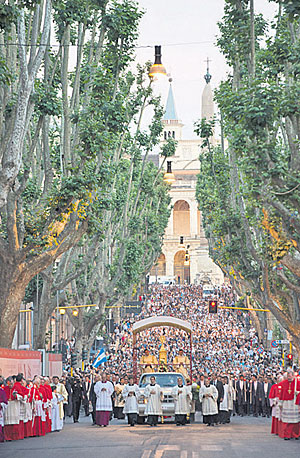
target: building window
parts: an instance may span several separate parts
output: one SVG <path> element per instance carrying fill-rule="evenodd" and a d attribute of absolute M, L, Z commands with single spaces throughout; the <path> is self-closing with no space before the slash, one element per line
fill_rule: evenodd
<path fill-rule="evenodd" d="M 174 259 L 174 273 L 175 279 L 178 284 L 190 283 L 190 266 L 184 266 L 185 255 L 185 251 L 180 251 L 175 254 Z"/>
<path fill-rule="evenodd" d="M 179 200 L 174 204 L 173 213 L 173 234 L 176 235 L 190 235 L 190 207 L 188 203 L 184 200 Z"/>

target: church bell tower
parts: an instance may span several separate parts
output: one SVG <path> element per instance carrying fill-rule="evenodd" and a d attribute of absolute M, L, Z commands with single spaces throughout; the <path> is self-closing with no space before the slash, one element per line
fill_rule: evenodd
<path fill-rule="evenodd" d="M 183 124 L 178 118 L 177 112 L 176 110 L 173 92 L 172 85 L 172 78 L 169 78 L 169 83 L 170 83 L 165 113 L 162 120 L 164 128 L 163 133 L 163 140 L 167 140 L 167 138 L 172 137 L 177 141 L 182 139 L 182 130 Z"/>

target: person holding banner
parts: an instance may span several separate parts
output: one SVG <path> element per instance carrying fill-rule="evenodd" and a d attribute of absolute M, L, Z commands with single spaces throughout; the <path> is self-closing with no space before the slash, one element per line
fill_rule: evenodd
<path fill-rule="evenodd" d="M 99 352 L 97 356 L 92 364 L 93 368 L 97 368 L 102 364 L 104 364 L 107 360 L 107 359 L 104 348 L 102 348 Z"/>

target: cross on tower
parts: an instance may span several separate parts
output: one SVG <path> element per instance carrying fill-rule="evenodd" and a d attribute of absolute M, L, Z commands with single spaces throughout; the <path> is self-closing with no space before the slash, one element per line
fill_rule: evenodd
<path fill-rule="evenodd" d="M 206 61 L 207 65 L 207 72 L 204 76 L 204 78 L 207 84 L 211 81 L 212 76 L 209 72 L 209 62 L 211 62 L 211 60 L 207 57 Z"/>

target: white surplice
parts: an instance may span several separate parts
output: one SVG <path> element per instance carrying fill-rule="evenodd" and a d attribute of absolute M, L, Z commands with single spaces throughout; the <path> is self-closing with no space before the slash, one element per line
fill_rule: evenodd
<path fill-rule="evenodd" d="M 7 404 L 3 402 L 4 403 L 0 403 L 0 426 L 4 427 L 4 415 L 6 410 L 8 406 Z"/>
<path fill-rule="evenodd" d="M 147 400 L 147 402 L 145 410 L 145 415 L 162 415 L 162 411 L 161 398 L 162 394 L 160 386 L 157 384 L 154 385 L 148 384 L 145 389 L 144 395 Z"/>
<path fill-rule="evenodd" d="M 222 402 L 221 402 L 219 407 L 221 411 L 228 411 L 229 409 L 229 393 L 228 384 L 223 384 L 224 394 Z"/>
<path fill-rule="evenodd" d="M 114 391 L 114 388 L 111 382 L 108 381 L 104 382 L 100 382 L 100 381 L 95 384 L 94 389 L 97 398 L 96 405 L 96 411 L 112 411 L 112 401 L 111 397 Z"/>
<path fill-rule="evenodd" d="M 138 413 L 138 398 L 140 393 L 138 385 L 134 384 L 133 385 L 127 384 L 124 388 L 122 394 L 123 397 L 125 401 L 125 405 L 123 411 L 124 414 L 134 413 Z"/>
<path fill-rule="evenodd" d="M 58 431 L 62 429 L 63 427 L 63 419 L 60 418 L 60 414 L 59 403 L 63 401 L 64 399 L 65 398 L 61 395 L 53 392 L 52 396 L 51 405 L 52 409 L 51 414 L 52 412 L 51 427 L 52 431 Z"/>
<path fill-rule="evenodd" d="M 213 385 L 208 386 L 208 387 L 204 385 L 204 386 L 201 387 L 199 394 L 199 399 L 201 403 L 202 401 L 202 411 L 203 415 L 214 415 L 218 413 L 218 408 L 217 404 L 218 394 L 217 388 Z"/>
<path fill-rule="evenodd" d="M 172 395 L 174 399 L 175 409 L 175 414 L 182 415 L 188 415 L 190 412 L 192 396 L 191 392 L 190 387 L 186 386 L 175 386 L 172 390 Z"/>
<path fill-rule="evenodd" d="M 5 409 L 4 420 L 4 424 L 6 425 L 19 424 L 20 418 L 20 401 L 18 400 L 8 400 L 8 403 L 6 411 Z"/>

